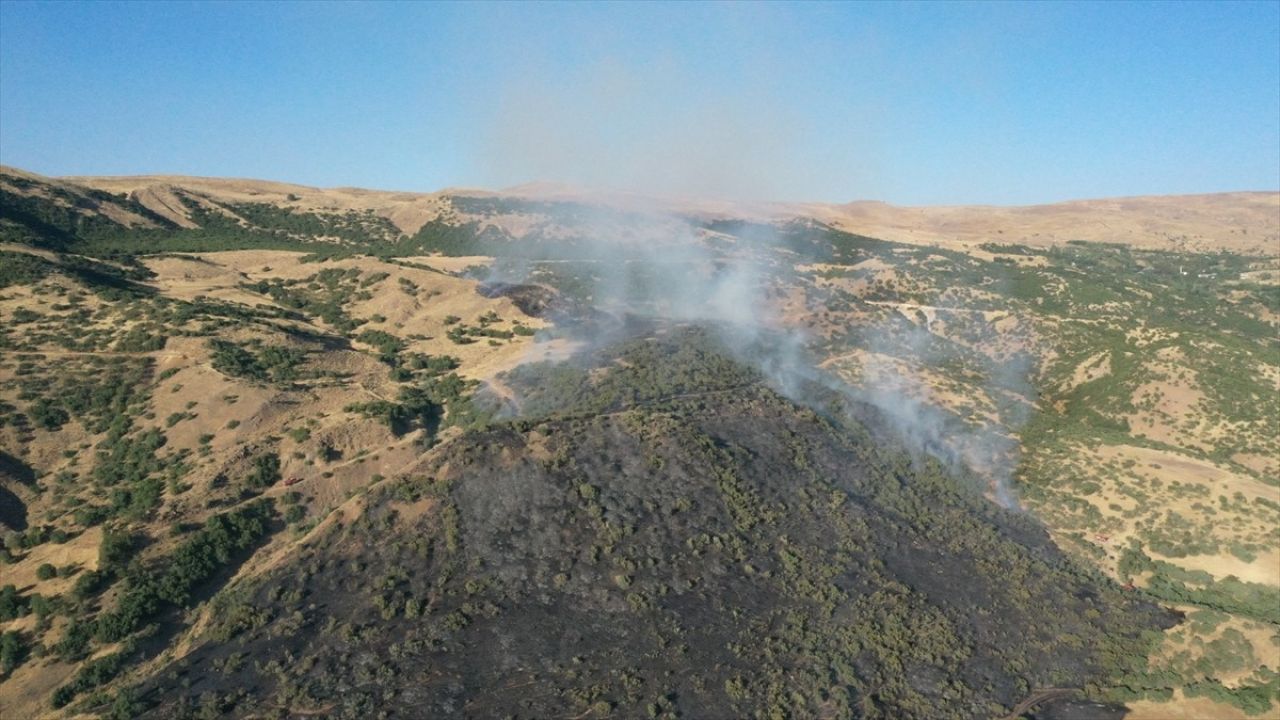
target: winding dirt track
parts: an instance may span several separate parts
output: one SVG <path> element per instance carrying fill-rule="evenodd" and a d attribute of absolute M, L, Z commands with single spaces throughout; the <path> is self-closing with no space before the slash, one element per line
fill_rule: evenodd
<path fill-rule="evenodd" d="M 1079 693 L 1078 689 L 1064 688 L 1043 688 L 1033 690 L 1030 696 L 1014 707 L 1010 714 L 997 719 L 1000 720 L 1018 720 L 1037 706 L 1054 699 L 1070 697 Z"/>
<path fill-rule="evenodd" d="M 94 356 L 125 357 L 176 358 L 189 359 L 189 356 L 183 353 L 147 352 L 99 351 L 36 350 L 0 350 L 0 355 L 34 355 L 60 357 L 90 357 Z"/>

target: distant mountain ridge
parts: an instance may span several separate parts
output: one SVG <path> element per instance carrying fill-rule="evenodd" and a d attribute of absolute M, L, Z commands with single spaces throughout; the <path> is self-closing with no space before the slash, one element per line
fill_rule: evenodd
<path fill-rule="evenodd" d="M 905 243 L 962 247 L 992 241 L 1047 247 L 1075 240 L 1119 243 L 1143 249 L 1201 252 L 1227 251 L 1249 255 L 1280 255 L 1280 192 L 1236 192 L 1209 194 L 1092 199 L 1022 207 L 976 206 L 903 207 L 875 201 L 840 203 L 755 203 L 650 197 L 636 194 L 595 192 L 556 183 L 529 183 L 499 191 L 456 188 L 427 193 L 346 188 L 322 188 L 263 180 L 155 175 L 110 177 L 86 176 L 52 178 L 0 165 L 0 191 L 23 193 L 19 185 L 41 185 L 91 197 L 95 191 L 108 193 L 120 199 L 106 202 L 102 210 L 126 222 L 155 223 L 158 218 L 184 229 L 197 228 L 196 209 L 180 198 L 194 199 L 197 205 L 267 204 L 298 214 L 330 216 L 354 213 L 379 217 L 394 231 L 411 237 L 433 222 L 460 224 L 478 220 L 519 239 L 533 226 L 528 212 L 493 213 L 485 218 L 456 209 L 449 198 L 480 198 L 574 204 L 711 219 L 728 218 L 763 221 L 809 218 L 847 232 Z M 138 220 L 146 210 L 155 217 Z"/>

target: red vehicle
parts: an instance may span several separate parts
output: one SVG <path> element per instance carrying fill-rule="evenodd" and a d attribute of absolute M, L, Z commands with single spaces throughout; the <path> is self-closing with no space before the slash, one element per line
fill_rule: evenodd
<path fill-rule="evenodd" d="M 302 482 L 303 479 L 300 477 L 293 477 L 286 479 L 283 485 L 287 487 Z"/>

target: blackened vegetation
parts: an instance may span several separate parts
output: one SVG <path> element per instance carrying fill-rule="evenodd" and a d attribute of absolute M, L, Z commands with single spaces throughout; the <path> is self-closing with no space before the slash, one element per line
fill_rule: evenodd
<path fill-rule="evenodd" d="M 719 352 L 700 328 L 676 327 L 674 339 L 633 338 L 598 350 L 589 358 L 579 358 L 569 362 L 542 362 L 523 365 L 506 374 L 505 380 L 520 396 L 523 417 L 591 415 L 635 407 L 662 405 L 672 400 L 690 398 L 745 389 L 763 382 L 762 376 L 754 370 L 735 362 Z M 601 366 L 610 368 L 606 374 L 594 370 Z"/>
<path fill-rule="evenodd" d="M 570 393 L 570 380 L 546 378 L 545 416 L 475 429 L 439 449 L 420 474 L 375 488 L 359 518 L 322 529 L 289 564 L 219 595 L 215 622 L 189 655 L 140 685 L 128 697 L 152 717 L 300 715 L 416 717 L 771 717 L 954 718 L 1002 717 L 1039 688 L 1078 688 L 1094 693 L 1114 674 L 1140 667 L 1166 616 L 1102 578 L 1065 560 L 1034 521 L 996 508 L 933 464 L 914 461 L 886 443 L 873 410 L 861 409 L 858 420 L 828 420 L 775 394 L 708 348 L 679 341 L 632 343 L 597 377 L 594 392 Z"/>
<path fill-rule="evenodd" d="M 593 307 L 588 300 L 544 285 L 489 282 L 477 286 L 477 292 L 486 298 L 508 297 L 524 315 L 549 320 L 556 325 L 571 328 L 573 332 L 583 337 L 596 338 L 606 335 L 616 335 L 627 319 L 617 317 Z M 531 328 L 518 327 L 513 331 L 517 334 L 530 335 L 535 333 Z M 564 330 L 553 330 L 552 332 L 564 332 Z"/>
<path fill-rule="evenodd" d="M 543 317 L 550 313 L 556 306 L 558 296 L 556 292 L 543 286 L 528 284 L 494 283 L 484 283 L 477 288 L 477 292 L 485 298 L 509 297 L 519 310 L 530 317 Z"/>

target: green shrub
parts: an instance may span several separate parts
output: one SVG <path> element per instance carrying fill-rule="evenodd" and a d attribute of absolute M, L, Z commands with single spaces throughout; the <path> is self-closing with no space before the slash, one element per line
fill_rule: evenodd
<path fill-rule="evenodd" d="M 46 430 L 53 431 L 60 430 L 63 425 L 69 421 L 70 417 L 66 410 L 46 398 L 40 398 L 28 408 L 28 416 L 40 427 Z"/>
<path fill-rule="evenodd" d="M 251 488 L 263 488 L 275 484 L 281 479 L 280 470 L 280 461 L 278 455 L 271 453 L 264 453 L 255 458 L 251 471 L 245 478 L 246 485 Z"/>
<path fill-rule="evenodd" d="M 18 593 L 15 585 L 10 584 L 0 587 L 0 622 L 10 621 L 26 615 L 29 609 L 26 600 Z"/>
<path fill-rule="evenodd" d="M 0 675 L 8 675 L 26 659 L 28 649 L 21 634 L 16 631 L 7 631 L 0 634 Z"/>

